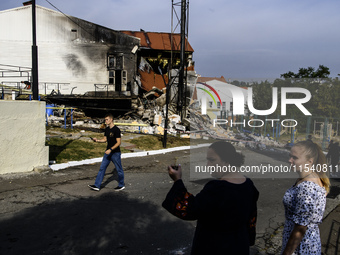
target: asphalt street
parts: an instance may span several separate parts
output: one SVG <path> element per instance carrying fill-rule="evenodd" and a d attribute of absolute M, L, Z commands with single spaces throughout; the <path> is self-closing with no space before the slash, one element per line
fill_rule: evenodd
<path fill-rule="evenodd" d="M 208 180 L 206 175 L 199 176 L 192 172 L 192 162 L 204 164 L 206 147 L 201 149 L 180 151 L 158 155 L 123 159 L 125 174 L 126 189 L 118 192 L 112 189 L 117 186 L 117 177 L 112 164 L 108 169 L 100 192 L 90 190 L 86 185 L 93 184 L 100 163 L 73 167 L 53 172 L 13 174 L 6 174 L 0 177 L 0 254 L 119 254 L 190 254 L 191 243 L 195 229 L 195 221 L 186 222 L 172 216 L 162 208 L 161 204 L 172 184 L 166 170 L 167 166 L 176 162 L 181 164 L 184 171 L 183 179 L 189 192 L 197 194 Z M 257 239 L 256 245 L 251 248 L 251 254 L 279 254 L 281 246 L 281 234 L 284 221 L 284 211 L 282 203 L 283 194 L 295 181 L 294 176 L 281 173 L 274 176 L 247 173 L 253 180 L 260 193 L 258 208 Z M 333 187 L 328 199 L 324 222 L 320 225 L 324 254 L 339 254 L 339 211 L 339 198 L 340 182 L 336 179 L 332 179 Z M 246 157 L 245 165 L 251 166 L 260 165 L 280 165 L 287 164 L 287 153 L 283 151 L 254 151 L 242 148 L 242 152 Z"/>

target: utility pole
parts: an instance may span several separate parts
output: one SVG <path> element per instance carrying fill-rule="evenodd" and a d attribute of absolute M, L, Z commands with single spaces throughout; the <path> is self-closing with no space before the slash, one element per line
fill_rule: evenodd
<path fill-rule="evenodd" d="M 167 84 L 166 85 L 166 110 L 165 123 L 164 130 L 163 143 L 163 147 L 166 148 L 167 146 L 167 138 L 168 122 L 168 112 L 169 108 L 170 92 L 170 82 L 169 80 Z M 163 80 L 164 78 L 162 74 Z"/>
<path fill-rule="evenodd" d="M 172 22 L 171 31 L 171 52 L 170 71 L 173 67 L 173 59 L 174 51 L 176 51 L 176 57 L 180 49 L 179 58 L 180 56 L 180 62 L 178 72 L 177 97 L 177 111 L 181 118 L 181 121 L 185 117 L 186 107 L 187 78 L 186 71 L 187 60 L 185 56 L 185 52 L 188 41 L 187 42 L 188 34 L 188 27 L 189 5 L 189 0 L 183 0 L 175 2 L 172 0 L 172 13 L 171 24 Z M 175 43 L 173 39 L 175 32 L 178 27 L 180 28 L 180 45 L 174 45 Z M 180 8 L 180 15 L 177 14 L 176 8 Z M 177 18 L 174 23 L 174 16 Z M 175 24 L 176 20 L 178 24 Z"/>
<path fill-rule="evenodd" d="M 187 0 L 183 0 L 179 3 L 178 2 L 174 3 L 174 0 L 172 0 L 172 5 L 171 28 L 171 56 L 169 66 L 169 72 L 168 70 L 169 78 L 168 83 L 165 82 L 163 75 L 160 68 L 158 69 L 162 75 L 164 82 L 166 85 L 166 111 L 164 132 L 163 141 L 163 147 L 166 148 L 167 144 L 168 115 L 169 106 L 171 99 L 171 88 L 177 76 L 178 76 L 178 82 L 177 86 L 178 90 L 178 99 L 177 110 L 180 114 L 181 120 L 186 116 L 184 116 L 186 109 L 186 93 L 187 89 L 186 72 L 185 68 L 186 64 L 185 53 L 185 48 L 187 41 L 187 33 L 188 29 L 187 16 L 189 1 Z M 173 51 L 178 51 L 178 47 L 174 48 L 174 42 L 173 37 L 178 24 L 180 24 L 181 31 L 180 33 L 181 37 L 180 44 L 180 65 L 178 73 L 175 77 L 170 77 L 172 76 L 171 71 L 173 67 Z M 180 5 L 181 9 L 181 18 L 179 21 L 175 7 Z M 177 19 L 178 23 L 174 28 L 174 13 Z"/>
<path fill-rule="evenodd" d="M 32 87 L 33 96 L 33 100 L 39 100 L 38 83 L 38 48 L 36 44 L 36 1 L 34 0 L 32 0 L 32 76 L 33 80 Z"/>
<path fill-rule="evenodd" d="M 180 52 L 180 65 L 179 74 L 178 95 L 178 101 L 177 110 L 180 114 L 181 120 L 182 120 L 184 116 L 183 115 L 186 102 L 185 93 L 186 95 L 185 85 L 186 81 L 184 80 L 185 64 L 185 50 L 186 36 L 185 38 L 186 32 L 186 0 L 182 0 L 181 3 L 181 23 L 180 21 L 181 29 Z"/>

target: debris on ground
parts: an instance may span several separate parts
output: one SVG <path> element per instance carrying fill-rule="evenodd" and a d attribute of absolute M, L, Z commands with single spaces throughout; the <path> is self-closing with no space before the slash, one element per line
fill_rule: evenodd
<path fill-rule="evenodd" d="M 259 150 L 270 150 L 273 148 L 284 148 L 284 145 L 266 136 L 262 136 L 258 134 L 232 129 L 226 125 L 217 124 L 212 121 L 208 115 L 202 115 L 200 109 L 193 107 L 187 107 L 185 117 L 181 118 L 177 111 L 177 105 L 176 98 L 172 97 L 168 109 L 168 121 L 167 134 L 174 136 L 178 136 L 182 138 L 227 140 L 236 146 Z M 118 125 L 122 132 L 126 132 L 157 135 L 164 135 L 165 128 L 166 104 L 165 106 L 166 92 L 166 88 L 161 89 L 154 87 L 132 102 L 132 110 L 119 117 L 115 118 L 115 123 Z M 59 106 L 51 115 L 47 117 L 47 125 L 58 126 L 72 125 L 72 127 L 92 129 L 105 129 L 104 118 L 88 118 L 80 109 L 74 109 L 71 114 L 70 110 L 63 110 L 63 106 Z"/>

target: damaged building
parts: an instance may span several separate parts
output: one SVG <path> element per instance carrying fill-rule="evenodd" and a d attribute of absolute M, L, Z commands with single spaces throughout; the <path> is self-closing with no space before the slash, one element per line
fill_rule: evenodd
<path fill-rule="evenodd" d="M 200 77 L 195 87 L 196 99 L 196 104 L 200 104 L 198 106 L 200 109 L 203 103 L 206 103 L 207 114 L 213 119 L 229 116 L 229 118 L 232 114 L 233 106 L 237 102 L 233 102 L 233 93 L 235 93 L 235 90 L 239 91 L 243 96 L 244 105 L 240 106 L 246 109 L 247 107 L 247 100 L 248 92 L 247 88 L 239 87 L 223 81 L 224 78 L 220 79 Z M 215 94 L 210 90 L 211 86 L 215 90 L 216 94 Z M 207 93 L 207 91 L 211 91 L 211 93 Z M 219 98 L 216 98 L 218 94 Z"/>
<path fill-rule="evenodd" d="M 177 34 L 156 32 L 147 32 L 141 29 L 140 31 L 120 31 L 128 35 L 134 36 L 140 39 L 140 47 L 137 56 L 138 73 L 137 77 L 140 88 L 140 99 L 135 107 L 139 117 L 151 115 L 151 119 L 155 116 L 164 115 L 165 111 L 164 107 L 166 99 L 166 84 L 170 84 L 170 95 L 169 110 L 170 114 L 178 114 L 178 82 L 178 71 L 180 64 L 180 53 L 181 35 Z M 197 75 L 194 69 L 193 55 L 194 51 L 190 44 L 186 39 L 185 46 L 184 59 L 186 60 L 185 83 L 189 85 L 194 85 L 197 81 Z M 190 90 L 188 86 L 187 91 L 187 98 L 190 99 Z"/>
<path fill-rule="evenodd" d="M 143 30 L 139 31 L 120 31 L 125 34 L 136 37 L 140 39 L 140 48 L 138 54 L 138 64 L 139 68 L 138 72 L 140 76 L 142 89 L 149 92 L 154 86 L 162 90 L 165 86 L 161 74 L 167 74 L 165 77 L 167 83 L 169 77 L 168 70 L 177 70 L 180 62 L 180 34 L 149 32 Z M 194 64 L 192 60 L 194 51 L 189 42 L 186 42 L 185 57 L 187 61 L 186 66 L 188 67 L 188 71 L 194 71 L 193 64 Z"/>
<path fill-rule="evenodd" d="M 106 111 L 115 111 L 119 110 L 123 113 L 132 110 L 137 110 L 143 103 L 143 99 L 152 100 L 156 99 L 165 94 L 165 86 L 176 74 L 180 59 L 180 34 L 148 32 L 120 31 L 108 28 L 40 6 L 36 6 L 38 58 L 39 82 L 39 95 L 47 95 L 47 100 L 53 103 L 77 107 L 84 109 L 91 115 L 99 109 Z M 0 82 L 2 86 L 10 86 L 20 88 L 26 87 L 21 81 L 31 82 L 31 72 L 29 71 L 19 77 L 16 75 L 23 68 L 30 69 L 31 63 L 31 47 L 32 43 L 31 24 L 32 7 L 29 1 L 21 7 L 0 11 L 0 23 L 4 24 L 0 38 L 1 45 L 0 52 Z M 187 68 L 186 72 L 189 83 L 195 83 L 197 78 L 193 66 L 192 56 L 194 51 L 190 44 L 186 42 L 185 58 Z M 143 112 L 147 109 L 143 105 Z M 164 102 L 162 98 L 157 101 Z M 176 91 L 172 95 L 175 97 Z M 142 100 L 137 100 L 138 96 Z M 171 88 L 175 89 L 176 85 Z"/>
<path fill-rule="evenodd" d="M 125 95 L 132 95 L 138 91 L 135 84 L 136 64 L 136 52 L 140 44 L 140 39 L 105 27 L 40 6 L 36 6 L 39 83 L 39 94 L 49 94 L 53 91 L 59 94 L 67 95 L 74 94 L 84 94 L 90 91 L 102 92 L 115 91 Z M 1 28 L 0 39 L 1 44 L 0 53 L 0 65 L 22 67 L 30 67 L 31 63 L 32 27 L 31 29 L 32 13 L 31 4 L 29 3 L 24 6 L 0 12 L 0 24 L 7 24 Z M 21 80 L 6 72 L 0 78 L 1 84 L 15 85 Z M 31 80 L 30 74 L 20 78 Z"/>

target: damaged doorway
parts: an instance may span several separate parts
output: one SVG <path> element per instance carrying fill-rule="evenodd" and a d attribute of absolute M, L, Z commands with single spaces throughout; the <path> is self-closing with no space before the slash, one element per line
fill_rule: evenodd
<path fill-rule="evenodd" d="M 113 85 L 115 91 L 119 92 L 124 91 L 126 90 L 127 80 L 127 71 L 125 70 L 112 70 L 110 71 L 109 72 L 109 85 Z M 124 90 L 123 88 L 124 86 Z"/>
<path fill-rule="evenodd" d="M 119 70 L 117 72 L 116 70 L 115 85 L 115 91 L 120 91 L 118 92 L 122 91 L 122 72 L 123 71 Z"/>
<path fill-rule="evenodd" d="M 108 59 L 109 79 L 109 85 L 113 85 L 114 91 L 119 92 L 124 91 L 126 90 L 127 80 L 127 73 L 125 69 L 124 71 L 124 58 L 122 54 L 114 55 L 112 54 L 108 54 Z"/>

